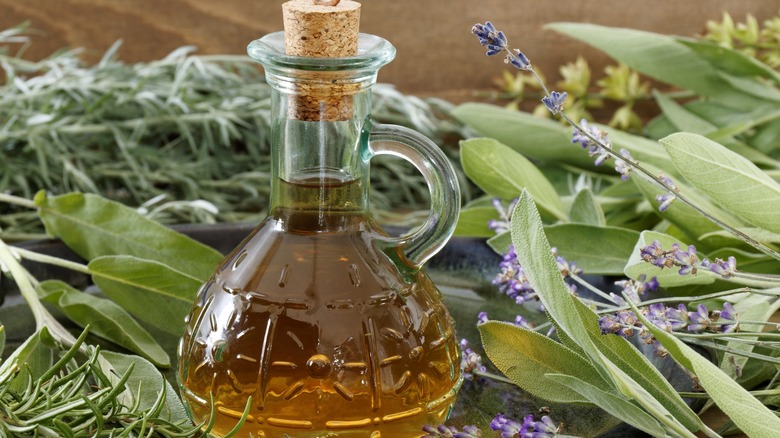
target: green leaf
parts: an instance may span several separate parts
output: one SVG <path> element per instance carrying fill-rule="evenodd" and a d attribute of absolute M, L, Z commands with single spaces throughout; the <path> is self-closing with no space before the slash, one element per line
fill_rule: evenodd
<path fill-rule="evenodd" d="M 650 77 L 675 86 L 691 90 L 701 95 L 716 98 L 722 102 L 728 102 L 736 108 L 749 109 L 756 105 L 756 99 L 745 95 L 720 77 L 717 69 L 691 49 L 678 41 L 675 37 L 625 28 L 615 28 L 591 24 L 577 23 L 553 23 L 546 26 L 551 29 L 582 41 L 606 53 L 613 58 Z"/>
<path fill-rule="evenodd" d="M 117 375 L 124 375 L 132 367 L 132 371 L 129 379 L 126 384 L 127 390 L 122 393 L 123 401 L 129 406 L 133 406 L 133 403 L 138 403 L 138 411 L 149 410 L 160 396 L 160 391 L 165 391 L 165 402 L 160 417 L 176 424 L 183 423 L 192 424 L 182 403 L 178 396 L 177 392 L 152 363 L 138 356 L 130 355 L 107 351 L 101 351 L 100 355 L 112 366 Z"/>
<path fill-rule="evenodd" d="M 46 228 L 48 234 L 61 239 L 73 250 L 83 258 L 89 260 L 106 255 L 130 255 L 167 264 L 175 269 L 203 281 L 207 278 L 223 257 L 219 252 L 188 237 L 142 216 L 134 210 L 116 202 L 91 194 L 72 193 L 59 196 L 49 197 L 42 191 L 35 196 L 35 202 L 39 209 L 39 215 Z"/>
<path fill-rule="evenodd" d="M 140 259 L 132 256 L 103 256 L 92 260 L 88 266 L 94 281 L 104 294 L 140 320 L 171 334 L 180 335 L 184 328 L 184 318 L 191 308 L 202 281 L 156 261 Z"/>
<path fill-rule="evenodd" d="M 696 53 L 700 58 L 706 60 L 715 68 L 726 73 L 737 76 L 756 77 L 760 77 L 771 79 L 780 85 L 780 74 L 755 58 L 747 55 L 737 50 L 720 45 L 714 42 L 700 39 L 685 38 L 677 37 L 676 40 L 680 43 L 686 46 Z"/>
<path fill-rule="evenodd" d="M 468 103 L 456 107 L 452 113 L 455 118 L 473 129 L 480 135 L 494 139 L 527 157 L 539 161 L 552 161 L 572 164 L 583 167 L 592 167 L 592 162 L 586 153 L 579 152 L 577 147 L 571 144 L 571 129 L 553 121 L 536 117 L 530 114 L 492 105 L 477 103 Z"/>
<path fill-rule="evenodd" d="M 779 100 L 780 102 L 780 90 L 769 86 L 764 83 L 755 80 L 755 79 L 730 75 L 722 72 L 720 74 L 723 79 L 735 88 L 747 94 L 766 100 L 771 100 L 775 106 Z"/>
<path fill-rule="evenodd" d="M 764 243 L 780 243 L 780 234 L 767 231 L 761 228 L 751 228 L 736 228 L 741 232 L 749 236 L 755 240 Z M 702 240 L 706 240 L 714 238 L 722 238 L 734 240 L 738 240 L 739 239 L 729 232 L 724 230 L 719 230 L 703 234 L 699 238 Z"/>
<path fill-rule="evenodd" d="M 532 330 L 524 329 L 504 322 L 488 322 L 479 326 L 483 346 L 488 357 L 507 377 L 524 390 L 535 396 L 552 402 L 567 403 L 588 403 L 587 399 L 568 388 L 545 379 L 545 373 L 567 374 L 592 383 L 604 390 L 610 388 L 593 366 L 583 357 L 557 342 Z"/>
<path fill-rule="evenodd" d="M 560 374 L 552 374 L 545 374 L 548 380 L 567 387 L 580 394 L 587 399 L 606 410 L 619 419 L 639 429 L 656 436 L 668 436 L 667 432 L 654 418 L 632 402 L 625 398 L 603 390 L 584 381 L 573 376 Z"/>
<path fill-rule="evenodd" d="M 748 436 L 763 437 L 775 436 L 780 429 L 780 419 L 769 409 L 716 366 L 674 336 L 658 328 L 643 315 L 634 304 L 629 303 L 639 319 L 668 351 L 677 362 L 697 376 L 700 384 L 724 413 Z"/>
<path fill-rule="evenodd" d="M 461 210 L 458 219 L 457 225 L 453 235 L 457 236 L 486 237 L 491 237 L 495 235 L 495 232 L 488 228 L 488 222 L 499 218 L 498 211 L 492 206 L 490 207 L 474 207 Z"/>
<path fill-rule="evenodd" d="M 49 370 L 54 362 L 53 350 L 46 343 L 46 339 L 50 338 L 47 328 L 43 327 L 40 331 L 37 331 L 33 334 L 8 357 L 0 366 L 0 375 L 5 375 L 15 369 L 19 369 L 10 386 L 11 389 L 20 393 L 24 391 L 29 379 L 36 380 Z"/>
<path fill-rule="evenodd" d="M 780 306 L 780 301 L 773 297 L 762 296 L 756 295 L 749 294 L 738 300 L 730 299 L 741 320 L 747 321 L 766 322 L 773 316 Z M 733 379 L 737 379 L 748 362 L 749 358 L 744 356 L 730 353 L 725 353 L 723 358 L 720 364 L 720 368 Z M 732 341 L 727 343 L 728 347 L 743 351 L 748 353 L 753 352 L 755 346 L 749 343 L 749 341 L 755 341 L 759 337 L 748 337 L 739 339 L 748 342 Z M 740 324 L 740 330 L 750 332 L 755 332 L 759 333 L 763 331 L 765 327 L 761 324 L 753 324 L 745 322 Z"/>
<path fill-rule="evenodd" d="M 578 192 L 574 198 L 569 210 L 569 216 L 572 222 L 596 226 L 605 226 L 606 224 L 604 213 L 597 201 L 595 196 L 589 188 Z"/>
<path fill-rule="evenodd" d="M 508 200 L 518 197 L 523 189 L 527 189 L 537 203 L 548 212 L 561 220 L 566 220 L 563 204 L 554 188 L 539 169 L 525 157 L 495 140 L 486 138 L 480 138 L 461 141 L 461 160 L 465 172 L 470 179 L 487 193 L 493 196 Z"/>
<path fill-rule="evenodd" d="M 581 224 L 556 224 L 543 227 L 550 245 L 556 248 L 559 255 L 571 262 L 575 262 L 583 271 L 589 274 L 612 275 L 622 275 L 627 262 L 633 253 L 635 243 L 639 237 L 639 233 L 635 231 L 617 227 L 599 227 Z M 500 254 L 506 253 L 512 242 L 510 233 L 506 232 L 488 239 L 487 244 L 495 251 Z"/>
<path fill-rule="evenodd" d="M 151 335 L 121 307 L 112 301 L 84 293 L 59 280 L 49 280 L 39 284 L 40 291 L 47 295 L 41 298 L 55 305 L 72 321 L 82 327 L 89 325 L 90 333 L 99 336 L 142 356 L 151 361 L 157 366 L 170 367 L 170 357 Z"/>
<path fill-rule="evenodd" d="M 688 245 L 671 236 L 661 233 L 650 231 L 643 231 L 638 239 L 624 270 L 625 275 L 633 279 L 638 279 L 641 275 L 645 275 L 648 279 L 655 276 L 662 287 L 666 288 L 670 287 L 706 284 L 711 284 L 716 280 L 717 276 L 708 271 L 701 270 L 695 275 L 680 275 L 678 272 L 679 268 L 660 268 L 642 260 L 641 255 L 641 249 L 650 245 L 653 241 L 658 240 L 664 250 L 670 250 L 675 243 L 679 245 L 681 249 L 686 250 Z M 704 254 L 699 253 L 698 257 L 700 260 L 704 258 Z"/>
<path fill-rule="evenodd" d="M 640 177 L 630 178 L 651 205 L 656 213 L 676 226 L 692 241 L 698 241 L 701 235 L 722 230 L 719 226 L 685 203 L 675 201 L 670 208 L 662 212 L 658 210 L 660 204 L 655 197 L 668 192 L 654 183 Z M 690 200 L 713 216 L 732 225 L 741 225 L 741 220 L 735 217 L 710 201 L 708 197 L 704 195 L 681 179 L 676 179 L 675 183 Z M 652 166 L 646 166 L 655 175 L 662 173 Z M 723 242 L 711 241 L 711 245 L 717 245 Z"/>
<path fill-rule="evenodd" d="M 780 185 L 748 160 L 717 143 L 698 135 L 685 133 L 678 133 L 660 140 L 672 158 L 677 169 L 689 182 L 709 195 L 719 204 L 732 213 L 752 224 L 772 232 L 780 233 L 780 223 L 777 219 L 780 215 Z"/>

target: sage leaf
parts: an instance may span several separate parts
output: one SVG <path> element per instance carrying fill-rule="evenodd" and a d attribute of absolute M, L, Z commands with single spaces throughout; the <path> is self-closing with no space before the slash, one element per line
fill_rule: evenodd
<path fill-rule="evenodd" d="M 688 245 L 671 236 L 661 233 L 650 231 L 643 231 L 638 239 L 624 270 L 625 275 L 633 279 L 639 279 L 641 275 L 645 275 L 647 279 L 656 277 L 660 285 L 665 288 L 679 286 L 710 284 L 716 280 L 717 276 L 709 271 L 703 270 L 699 270 L 696 275 L 689 274 L 685 275 L 680 275 L 677 267 L 667 268 L 660 268 L 642 260 L 641 255 L 641 249 L 650 245 L 653 241 L 658 240 L 664 250 L 670 250 L 675 243 L 679 245 L 681 249 L 686 250 Z M 697 253 L 699 261 L 707 256 L 705 254 Z"/>
<path fill-rule="evenodd" d="M 735 76 L 752 77 L 760 77 L 773 80 L 776 83 L 780 84 L 780 74 L 757 59 L 739 51 L 713 42 L 700 39 L 684 38 L 679 37 L 675 39 L 680 43 L 686 46 L 696 53 L 700 58 L 705 60 L 719 70 Z"/>
<path fill-rule="evenodd" d="M 549 373 L 545 376 L 548 380 L 567 387 L 581 395 L 588 400 L 606 410 L 619 419 L 637 428 L 655 436 L 660 437 L 668 435 L 665 429 L 649 414 L 629 400 L 625 398 L 603 390 L 576 377 L 570 375 L 556 374 Z"/>
<path fill-rule="evenodd" d="M 184 318 L 190 309 L 202 282 L 198 279 L 157 261 L 141 259 L 133 256 L 103 256 L 92 260 L 88 266 L 94 281 L 104 294 L 137 318 L 167 333 L 179 335 L 183 332 Z"/>
<path fill-rule="evenodd" d="M 735 309 L 739 315 L 741 320 L 748 321 L 764 322 L 768 321 L 780 307 L 780 300 L 771 297 L 752 295 L 747 295 L 740 299 L 732 301 Z M 742 373 L 750 358 L 740 355 L 726 352 L 723 357 L 720 364 L 720 368 L 730 377 L 736 380 Z M 733 341 L 727 342 L 728 347 L 749 353 L 753 352 L 755 346 L 749 342 L 758 340 L 758 336 L 742 338 L 740 339 L 747 342 Z M 740 324 L 740 330 L 750 332 L 762 332 L 765 327 L 761 324 L 744 322 Z"/>
<path fill-rule="evenodd" d="M 478 138 L 461 142 L 461 159 L 464 171 L 469 178 L 489 195 L 507 200 L 513 199 L 519 196 L 523 189 L 527 189 L 536 202 L 549 213 L 561 220 L 567 220 L 561 200 L 554 188 L 539 169 L 525 157 L 495 140 L 486 138 Z"/>
<path fill-rule="evenodd" d="M 222 259 L 222 255 L 217 251 L 167 227 L 144 217 L 134 210 L 119 203 L 91 194 L 73 193 L 57 196 L 48 196 L 42 191 L 35 196 L 35 202 L 39 209 L 39 215 L 49 235 L 60 238 L 74 251 L 86 260 L 91 260 L 100 256 L 125 254 L 164 263 L 181 272 L 204 281 Z"/>
<path fill-rule="evenodd" d="M 640 235 L 637 231 L 616 227 L 603 227 L 581 224 L 556 224 L 543 227 L 550 245 L 556 248 L 559 255 L 571 262 L 575 262 L 583 271 L 589 274 L 606 275 L 622 275 L 627 262 L 633 253 L 635 244 Z M 507 232 L 493 237 L 487 241 L 488 245 L 500 254 L 506 253 L 511 242 L 511 234 Z"/>
<path fill-rule="evenodd" d="M 498 219 L 498 213 L 496 209 L 492 207 L 474 207 L 461 210 L 455 230 L 453 235 L 460 236 L 483 237 L 492 237 L 496 233 L 487 227 L 490 220 Z"/>
<path fill-rule="evenodd" d="M 53 351 L 45 344 L 45 340 L 50 337 L 47 328 L 43 327 L 41 330 L 37 331 L 33 334 L 22 344 L 13 351 L 9 357 L 4 360 L 0 366 L 0 376 L 19 370 L 17 374 L 13 378 L 10 388 L 19 393 L 23 393 L 28 382 L 28 378 L 34 381 L 44 374 L 51 367 L 54 362 Z"/>
<path fill-rule="evenodd" d="M 555 161 L 589 168 L 593 166 L 590 158 L 584 153 L 577 153 L 577 148 L 571 144 L 571 129 L 553 121 L 539 118 L 527 113 L 508 109 L 494 105 L 475 103 L 466 103 L 455 108 L 452 113 L 454 117 L 477 132 L 481 136 L 492 138 L 529 158 L 539 161 Z"/>
<path fill-rule="evenodd" d="M 718 130 L 717 126 L 695 114 L 665 95 L 656 91 L 654 94 L 656 101 L 663 112 L 677 129 L 677 131 L 685 131 L 710 137 L 710 134 L 715 134 L 722 138 L 722 144 L 731 150 L 753 162 L 772 166 L 776 165 L 776 161 L 746 144 L 731 137 L 722 137 L 723 131 Z"/>
<path fill-rule="evenodd" d="M 597 201 L 595 196 L 590 189 L 579 190 L 575 196 L 569 209 L 569 217 L 572 222 L 596 226 L 605 226 L 606 224 L 604 213 Z"/>
<path fill-rule="evenodd" d="M 757 100 L 735 89 L 718 75 L 718 69 L 691 49 L 671 36 L 624 28 L 616 28 L 584 23 L 552 23 L 546 27 L 584 42 L 604 52 L 613 58 L 650 77 L 666 83 L 693 91 L 700 95 L 715 98 L 720 102 L 728 103 L 735 108 L 748 110 L 756 105 Z M 615 44 L 616 40 L 622 43 Z"/>
<path fill-rule="evenodd" d="M 722 206 L 737 216 L 754 225 L 776 233 L 780 233 L 780 223 L 777 219 L 780 215 L 780 185 L 748 160 L 717 143 L 699 135 L 686 133 L 677 133 L 660 140 L 672 158 L 677 169 L 689 182 L 706 193 Z"/>
<path fill-rule="evenodd" d="M 152 336 L 126 311 L 113 301 L 84 293 L 59 280 L 49 280 L 41 283 L 39 288 L 45 295 L 43 299 L 53 304 L 71 320 L 83 328 L 89 326 L 90 333 L 108 340 L 133 352 L 149 360 L 159 367 L 170 367 L 170 357 Z"/>
<path fill-rule="evenodd" d="M 120 376 L 125 374 L 132 367 L 130 378 L 126 384 L 127 390 L 121 394 L 122 401 L 128 406 L 132 406 L 137 402 L 139 411 L 146 411 L 153 407 L 160 396 L 160 392 L 164 391 L 165 402 L 159 417 L 176 424 L 192 424 L 177 393 L 171 385 L 162 375 L 153 364 L 141 357 L 133 355 L 129 355 L 108 351 L 100 351 L 101 355 L 111 366 L 116 374 Z"/>
<path fill-rule="evenodd" d="M 748 436 L 763 437 L 775 436 L 780 429 L 780 419 L 768 408 L 716 366 L 674 336 L 657 327 L 651 322 L 639 311 L 634 303 L 630 302 L 632 309 L 641 322 L 666 349 L 678 363 L 697 376 L 700 384 L 707 392 L 720 409 Z"/>
<path fill-rule="evenodd" d="M 746 227 L 744 228 L 736 228 L 741 232 L 749 236 L 755 240 L 764 243 L 780 243 L 780 233 L 776 233 L 770 232 L 761 228 Z M 699 237 L 702 241 L 706 241 L 710 239 L 716 238 L 729 239 L 733 244 L 735 240 L 742 241 L 729 232 L 723 229 L 703 234 Z"/>
<path fill-rule="evenodd" d="M 566 403 L 589 403 L 588 399 L 567 387 L 547 380 L 545 374 L 550 373 L 565 374 L 577 377 L 594 384 L 603 390 L 608 390 L 609 386 L 601 377 L 593 366 L 583 357 L 557 342 L 532 330 L 524 329 L 507 323 L 490 321 L 478 327 L 486 354 L 494 365 L 522 389 L 535 396 L 551 402 Z"/>

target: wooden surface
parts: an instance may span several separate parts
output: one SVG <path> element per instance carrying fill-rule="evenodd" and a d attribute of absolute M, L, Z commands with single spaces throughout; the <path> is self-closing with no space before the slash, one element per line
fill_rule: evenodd
<path fill-rule="evenodd" d="M 446 95 L 477 88 L 488 88 L 501 69 L 500 60 L 487 58 L 470 32 L 473 23 L 491 20 L 510 37 L 510 45 L 520 47 L 548 77 L 554 80 L 557 67 L 583 53 L 592 66 L 603 66 L 607 58 L 577 42 L 542 28 L 545 23 L 564 21 L 587 22 L 689 36 L 703 32 L 706 19 L 720 19 L 725 9 L 737 20 L 742 22 L 748 12 L 762 20 L 780 12 L 780 0 L 662 0 L 650 1 L 604 0 L 363 0 L 362 31 L 379 35 L 393 42 L 399 51 L 396 60 L 382 70 L 379 81 L 396 83 L 403 92 Z M 117 38 L 125 40 L 119 56 L 126 61 L 154 60 L 183 45 L 197 45 L 203 54 L 224 53 L 243 54 L 248 42 L 265 34 L 282 28 L 281 0 L 37 0 L 0 0 L 0 29 L 30 20 L 34 28 L 40 30 L 26 56 L 41 57 L 65 46 L 87 48 L 86 58 L 94 63 Z"/>

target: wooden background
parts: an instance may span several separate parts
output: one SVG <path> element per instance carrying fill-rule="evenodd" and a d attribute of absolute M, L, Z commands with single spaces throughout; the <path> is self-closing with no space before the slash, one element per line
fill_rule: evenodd
<path fill-rule="evenodd" d="M 382 36 L 396 45 L 398 52 L 396 60 L 382 70 L 379 81 L 395 83 L 404 92 L 455 98 L 466 90 L 489 88 L 502 67 L 499 60 L 487 58 L 470 32 L 473 23 L 491 20 L 508 34 L 511 46 L 521 48 L 548 77 L 554 80 L 559 66 L 583 54 L 599 73 L 607 58 L 577 42 L 542 28 L 545 23 L 561 21 L 587 22 L 689 36 L 702 33 L 707 19 L 720 19 L 726 10 L 739 22 L 750 12 L 761 21 L 780 12 L 780 0 L 578 0 L 363 0 L 362 31 Z M 39 58 L 65 46 L 87 48 L 86 59 L 93 62 L 117 39 L 125 40 L 119 56 L 129 62 L 156 59 L 183 45 L 197 45 L 201 54 L 228 53 L 242 55 L 248 42 L 272 31 L 282 30 L 281 0 L 0 0 L 0 30 L 28 20 L 39 33 L 25 56 Z"/>

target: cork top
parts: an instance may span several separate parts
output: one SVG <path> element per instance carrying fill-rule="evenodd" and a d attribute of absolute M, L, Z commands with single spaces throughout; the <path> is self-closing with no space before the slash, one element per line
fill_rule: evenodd
<path fill-rule="evenodd" d="M 284 21 L 286 54 L 296 56 L 322 58 L 340 58 L 357 56 L 358 50 L 358 43 L 360 12 L 360 3 L 350 0 L 292 0 L 282 4 Z"/>

